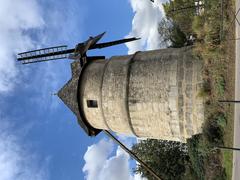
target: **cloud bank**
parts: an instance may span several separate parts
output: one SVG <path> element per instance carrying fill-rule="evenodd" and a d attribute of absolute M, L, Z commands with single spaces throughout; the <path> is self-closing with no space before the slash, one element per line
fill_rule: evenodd
<path fill-rule="evenodd" d="M 130 159 L 129 155 L 124 152 L 120 147 L 117 147 L 115 154 L 113 154 L 114 148 L 113 143 L 104 139 L 103 139 L 98 142 L 98 143 L 88 147 L 88 149 L 84 156 L 85 164 L 83 168 L 83 172 L 86 174 L 85 179 L 90 180 L 96 180 L 94 179 L 103 180 L 109 179 L 114 180 L 145 180 L 140 177 L 140 175 L 132 175 L 131 172 L 130 163 Z"/>
<path fill-rule="evenodd" d="M 11 134 L 12 130 L 10 124 L 6 122 L 6 120 L 1 119 L 0 134 L 0 173 L 0 179 L 3 180 L 26 180 L 30 179 L 39 180 L 44 180 L 48 179 L 48 173 L 46 168 L 47 166 L 47 161 L 45 162 L 39 163 L 39 160 L 35 154 L 31 153 L 27 150 L 26 149 L 26 143 L 24 147 L 22 144 L 22 140 L 16 135 Z"/>
<path fill-rule="evenodd" d="M 125 44 L 128 48 L 128 54 L 131 54 L 137 51 L 146 50 L 151 50 L 159 48 L 161 48 L 161 37 L 159 36 L 158 29 L 158 24 L 165 15 L 164 14 L 163 5 L 162 7 L 162 2 L 166 2 L 168 0 L 157 0 L 153 3 L 149 0 L 130 0 L 130 2 L 132 9 L 135 14 L 132 21 L 132 29 L 130 33 L 129 33 L 127 37 L 139 37 L 142 39 L 137 41 Z"/>
<path fill-rule="evenodd" d="M 1 0 L 0 13 L 0 37 L 1 41 L 0 48 L 0 93 L 8 92 L 12 90 L 16 81 L 16 77 L 18 73 L 15 62 L 15 54 L 25 49 L 33 48 L 34 42 L 31 37 L 28 31 L 37 29 L 41 28 L 44 24 L 38 4 L 35 0 Z"/>
<path fill-rule="evenodd" d="M 14 91 L 14 87 L 19 81 L 19 75 L 22 69 L 16 66 L 16 53 L 36 47 L 35 46 L 36 31 L 41 30 L 45 24 L 41 14 L 40 7 L 36 0 L 0 0 L 0 38 L 1 42 L 0 47 L 0 98 L 1 106 L 8 102 L 2 101 L 1 95 Z M 23 138 L 25 137 L 28 127 L 27 123 L 21 132 L 15 126 L 14 118 L 10 117 L 11 115 L 1 109 L 0 112 L 0 180 L 13 180 L 17 179 L 22 180 L 34 179 L 39 180 L 44 180 L 48 179 L 48 170 L 47 172 L 48 163 L 39 159 L 38 155 L 31 151 L 31 149 Z"/>

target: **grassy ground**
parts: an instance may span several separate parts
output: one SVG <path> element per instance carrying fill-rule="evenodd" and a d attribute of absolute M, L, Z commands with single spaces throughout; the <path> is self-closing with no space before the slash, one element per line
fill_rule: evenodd
<path fill-rule="evenodd" d="M 193 30 L 197 35 L 199 40 L 195 47 L 195 52 L 204 62 L 204 86 L 201 95 L 205 97 L 205 123 L 203 127 L 203 134 L 192 138 L 188 143 L 190 157 L 193 169 L 192 169 L 196 179 L 231 179 L 232 169 L 232 151 L 220 150 L 213 147 L 224 146 L 233 147 L 233 130 L 234 110 L 233 105 L 220 103 L 217 100 L 230 100 L 234 99 L 235 55 L 235 40 L 231 40 L 235 38 L 235 25 L 230 23 L 234 17 L 234 1 L 228 1 L 223 3 L 223 16 L 221 16 L 221 4 L 219 0 L 212 0 L 210 1 L 205 1 L 206 5 L 204 13 L 200 16 L 196 16 L 193 21 Z"/>
<path fill-rule="evenodd" d="M 229 31 L 225 32 L 225 40 L 223 43 L 223 48 L 224 46 L 226 52 L 225 57 L 225 61 L 224 62 L 227 66 L 225 74 L 226 82 L 226 86 L 225 99 L 234 99 L 235 79 L 235 41 L 232 39 L 235 39 L 235 23 L 230 24 L 228 19 L 226 19 L 226 25 L 224 29 L 226 29 Z M 224 145 L 229 147 L 233 147 L 234 124 L 234 109 L 233 105 L 225 105 L 225 111 L 227 116 L 228 122 L 228 123 L 225 128 L 224 139 Z M 228 151 L 224 150 L 222 151 L 223 155 L 223 163 L 226 171 L 227 177 L 228 180 L 231 180 L 232 174 L 232 163 L 233 155 L 232 151 Z M 227 15 L 232 18 L 234 17 L 233 11 L 235 14 L 235 1 L 231 0 L 233 1 L 229 1 L 228 7 L 226 7 L 227 11 Z"/>

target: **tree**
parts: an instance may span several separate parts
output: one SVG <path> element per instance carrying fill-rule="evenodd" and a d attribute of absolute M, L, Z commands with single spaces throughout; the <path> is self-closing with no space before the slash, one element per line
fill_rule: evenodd
<path fill-rule="evenodd" d="M 163 42 L 166 46 L 170 47 L 169 46 L 174 48 L 178 48 L 182 47 L 187 44 L 187 39 L 186 35 L 182 32 L 178 25 L 171 21 L 172 20 L 162 19 L 160 23 L 159 22 L 158 31 L 159 33 L 162 38 Z"/>
<path fill-rule="evenodd" d="M 185 174 L 186 170 L 186 164 L 188 164 L 188 160 L 189 158 L 187 154 L 186 145 L 179 142 L 159 140 L 149 139 L 147 140 L 143 140 L 136 144 L 132 147 L 133 152 L 134 152 L 146 163 L 158 174 L 165 180 L 179 180 L 184 179 Z M 135 171 L 136 173 L 140 173 L 144 177 L 148 178 L 148 180 L 154 180 L 156 179 L 152 177 L 152 175 L 147 172 L 141 165 L 138 165 Z"/>
<path fill-rule="evenodd" d="M 164 9 L 167 19 L 173 20 L 172 21 L 172 22 L 178 25 L 178 26 L 185 35 L 187 36 L 191 35 L 192 31 L 192 25 L 193 19 L 196 14 L 196 9 L 199 7 L 195 5 L 196 1 L 197 0 L 173 0 L 175 1 L 170 1 L 164 4 L 163 5 Z"/>

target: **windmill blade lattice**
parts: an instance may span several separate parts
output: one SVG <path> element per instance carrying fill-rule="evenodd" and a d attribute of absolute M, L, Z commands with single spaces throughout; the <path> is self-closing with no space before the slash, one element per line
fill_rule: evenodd
<path fill-rule="evenodd" d="M 68 54 L 74 51 L 74 49 L 69 49 L 68 50 L 66 45 L 62 46 L 57 46 L 48 48 L 40 49 L 37 50 L 20 53 L 19 52 L 17 60 L 22 62 L 23 64 L 27 64 L 31 63 L 47 61 L 52 60 L 63 59 L 68 58 Z"/>

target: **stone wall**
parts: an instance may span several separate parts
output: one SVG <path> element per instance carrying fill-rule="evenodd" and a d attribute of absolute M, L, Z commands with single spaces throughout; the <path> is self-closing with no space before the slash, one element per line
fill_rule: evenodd
<path fill-rule="evenodd" d="M 181 141 L 185 141 L 185 139 L 201 132 L 201 125 L 204 118 L 203 105 L 203 101 L 198 95 L 202 82 L 202 78 L 201 74 L 202 70 L 202 62 L 192 56 L 191 49 L 187 48 L 175 49 L 159 50 L 140 53 L 136 55 L 131 65 L 130 81 L 129 86 L 129 108 L 131 121 L 135 131 L 138 136 Z"/>

